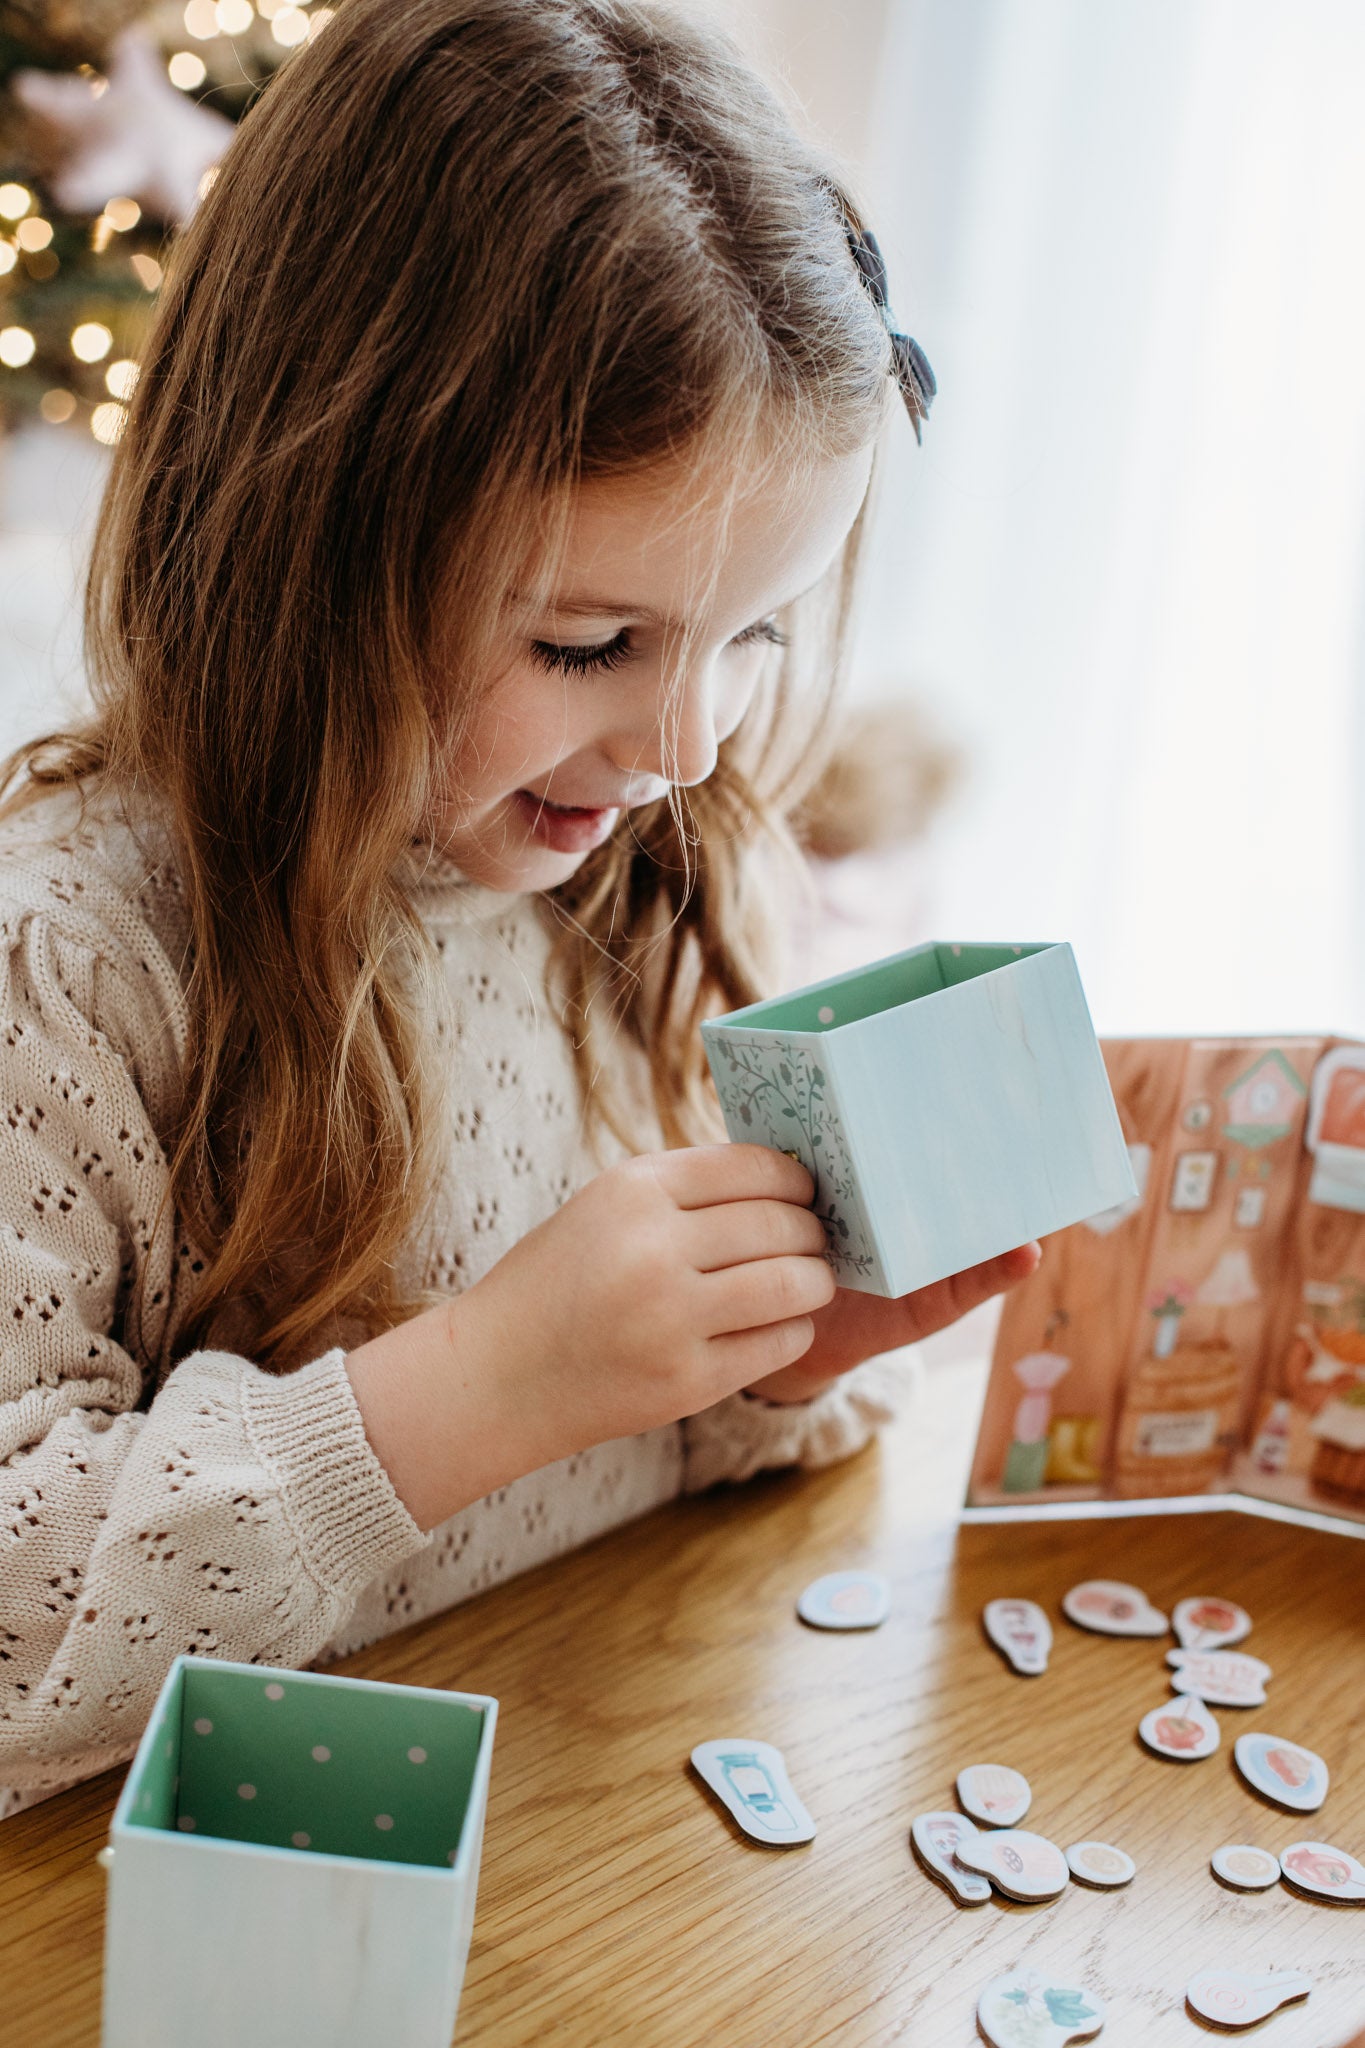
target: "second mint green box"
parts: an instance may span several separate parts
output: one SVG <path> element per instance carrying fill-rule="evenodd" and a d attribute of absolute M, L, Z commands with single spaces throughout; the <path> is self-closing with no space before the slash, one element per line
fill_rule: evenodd
<path fill-rule="evenodd" d="M 829 1256 L 840 1286 L 896 1298 L 1131 1199 L 1136 1193 L 1126 1146 L 1071 948 L 1063 944 L 930 944 L 702 1024 L 703 1040 L 731 1140 L 770 1145 L 798 1156 L 817 1181 L 815 1208 L 826 1228 Z"/>

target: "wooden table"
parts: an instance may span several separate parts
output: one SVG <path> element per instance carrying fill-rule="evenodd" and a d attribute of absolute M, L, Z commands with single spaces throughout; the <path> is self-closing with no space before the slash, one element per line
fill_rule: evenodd
<path fill-rule="evenodd" d="M 1207 1868 L 1218 1843 L 1319 1837 L 1365 1853 L 1365 1545 L 1237 1514 L 953 1529 L 950 1511 L 966 1461 L 980 1372 L 961 1366 L 931 1372 L 926 1400 L 872 1452 L 826 1474 L 776 1476 L 706 1499 L 687 1501 L 352 1658 L 340 1669 L 388 1680 L 489 1691 L 501 1701 L 480 1897 L 457 2037 L 460 2047 L 819 2048 L 819 2044 L 979 2048 L 974 1999 L 992 1975 L 1041 1957 L 1099 1991 L 1111 2010 L 1100 2048 L 1165 2048 L 1212 2033 L 1183 2006 L 1183 1985 L 1199 1965 L 1300 1966 L 1317 1978 L 1314 1994 L 1254 2031 L 1280 2048 L 1332 2048 L 1365 2023 L 1365 1908 L 1223 1889 Z M 994 1594 L 1030 1594 L 1056 1612 L 1061 1592 L 1084 1575 L 1132 1578 L 1167 1608 L 1186 1592 L 1231 1595 L 1254 1613 L 1252 1648 L 1275 1667 L 1269 1708 L 1219 1714 L 1225 1742 L 1214 1759 L 1185 1766 L 1148 1757 L 1134 1735 L 1140 1715 L 1167 1695 L 1162 1644 L 1085 1636 L 1059 1620 L 1051 1669 L 1035 1681 L 1013 1676 L 981 1636 L 980 1609 Z M 0 1825 L 0 2038 L 27 2048 L 96 2048 L 105 1881 L 94 1863 L 119 1787 L 114 1773 Z M 1139 1874 L 1125 1893 L 1070 1889 L 1053 1904 L 958 1907 L 913 1862 L 906 1835 L 916 1812 L 951 1805 L 957 1769 L 992 1759 L 1022 1768 L 1035 1789 L 1030 1824 L 1062 1844 L 1097 1835 L 1129 1849 Z M 821 1832 L 809 1847 L 770 1851 L 743 1839 L 687 1769 L 690 1746 L 713 1735 L 758 1735 L 777 1744 Z M 1255 1725 L 1303 1740 L 1327 1756 L 1334 1784 L 1321 1814 L 1296 1817 L 1265 1805 L 1241 1785 L 1229 1762 L 1233 1735 Z M 872 1634 L 819 1634 L 794 1619 L 795 1595 L 818 1572 L 858 1565 L 886 1571 L 895 1588 L 892 1619 Z"/>

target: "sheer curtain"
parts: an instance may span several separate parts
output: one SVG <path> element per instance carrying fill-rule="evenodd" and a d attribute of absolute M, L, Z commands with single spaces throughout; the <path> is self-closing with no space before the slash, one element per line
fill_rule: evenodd
<path fill-rule="evenodd" d="M 1365 53 L 1365 13 L 1356 0 L 1105 0 L 865 0 L 832 14 L 791 0 L 751 0 L 742 24 L 859 173 L 889 258 L 899 312 L 935 364 L 941 391 L 922 451 L 899 433 L 888 462 L 854 684 L 914 691 L 967 743 L 975 769 L 932 849 L 935 925 L 945 936 L 1068 937 L 1075 943 L 1100 1029 L 1115 1032 L 1365 1028 Z"/>

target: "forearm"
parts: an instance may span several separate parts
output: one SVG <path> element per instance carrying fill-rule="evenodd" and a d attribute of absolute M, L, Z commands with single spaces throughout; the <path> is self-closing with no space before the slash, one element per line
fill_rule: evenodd
<path fill-rule="evenodd" d="M 374 1338 L 347 1355 L 345 1366 L 368 1440 L 404 1505 L 422 1530 L 429 1531 L 465 1507 L 560 1455 L 543 1424 L 543 1406 L 518 1396 L 515 1375 L 506 1371 L 483 1294 L 477 1287 Z"/>

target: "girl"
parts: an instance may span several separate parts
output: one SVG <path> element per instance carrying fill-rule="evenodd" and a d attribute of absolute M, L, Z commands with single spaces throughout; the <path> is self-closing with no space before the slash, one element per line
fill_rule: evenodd
<path fill-rule="evenodd" d="M 798 789 L 797 650 L 829 672 L 823 624 L 842 611 L 875 439 L 897 386 L 923 411 L 923 373 L 883 318 L 884 296 L 850 201 L 725 44 L 634 0 L 350 0 L 251 112 L 173 260 L 97 531 L 86 618 L 96 715 L 19 757 L 0 848 L 0 1057 L 9 1134 L 0 1166 L 0 1776 L 14 1804 L 128 1756 L 177 1652 L 296 1665 L 347 1651 L 688 1490 L 774 1465 L 844 1457 L 893 1411 L 897 1372 L 876 1360 L 1030 1271 L 1035 1247 L 899 1303 L 835 1292 L 805 1170 L 771 1150 L 716 1145 L 696 1022 L 762 992 L 765 856 Z"/>

